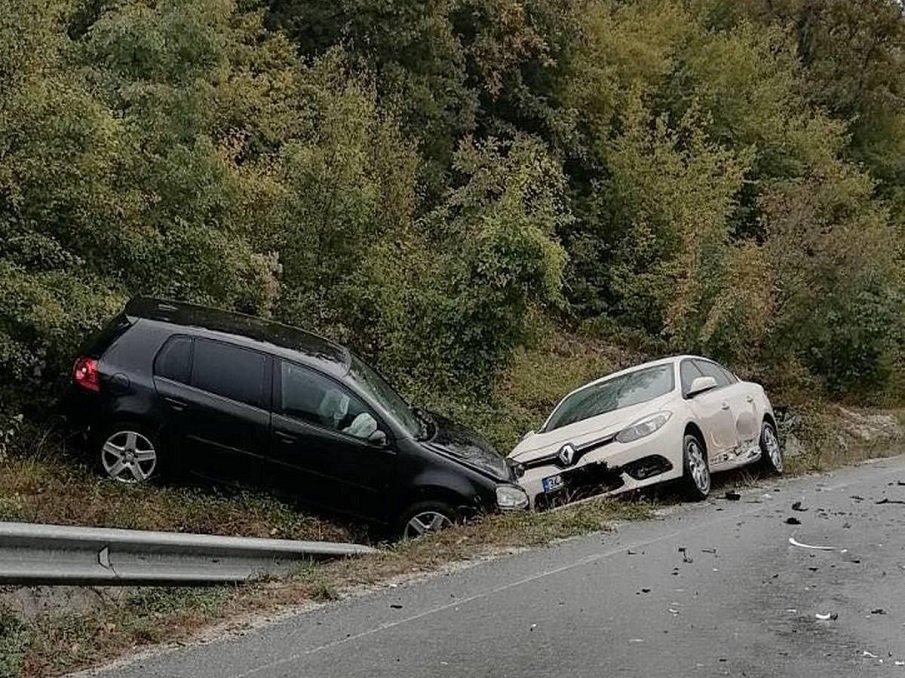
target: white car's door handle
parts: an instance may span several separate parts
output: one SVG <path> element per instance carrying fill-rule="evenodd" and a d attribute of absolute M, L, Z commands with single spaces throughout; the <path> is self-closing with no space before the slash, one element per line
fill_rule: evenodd
<path fill-rule="evenodd" d="M 746 401 L 750 403 L 754 402 L 754 398 L 750 395 L 746 397 Z"/>
<path fill-rule="evenodd" d="M 721 409 L 725 410 L 729 410 L 730 408 L 730 406 L 728 402 L 723 402 L 721 405 Z"/>

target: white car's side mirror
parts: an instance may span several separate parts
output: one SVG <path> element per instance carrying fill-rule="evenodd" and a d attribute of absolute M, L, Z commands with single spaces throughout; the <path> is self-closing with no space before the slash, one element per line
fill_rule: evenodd
<path fill-rule="evenodd" d="M 708 376 L 701 376 L 703 377 L 698 377 L 693 380 L 689 389 L 686 394 L 686 397 L 692 397 L 703 392 L 710 390 L 717 387 L 717 383 L 715 378 Z"/>
<path fill-rule="evenodd" d="M 535 431 L 533 430 L 532 430 L 523 435 L 521 439 L 523 441 L 530 437 L 530 436 L 534 435 Z"/>

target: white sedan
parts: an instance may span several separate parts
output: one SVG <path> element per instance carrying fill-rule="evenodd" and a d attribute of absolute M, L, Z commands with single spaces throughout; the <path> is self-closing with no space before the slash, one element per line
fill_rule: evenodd
<path fill-rule="evenodd" d="M 760 384 L 742 381 L 722 366 L 704 357 L 680 356 L 654 361 L 606 376 L 571 392 L 556 406 L 540 430 L 528 433 L 509 455 L 535 510 L 602 493 L 615 494 L 671 480 L 680 481 L 690 499 L 707 498 L 713 473 L 757 462 L 771 473 L 782 473 L 783 457 L 771 404 Z"/>

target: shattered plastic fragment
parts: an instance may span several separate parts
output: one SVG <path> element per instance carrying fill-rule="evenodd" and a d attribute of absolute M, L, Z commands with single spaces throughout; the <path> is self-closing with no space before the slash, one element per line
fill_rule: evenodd
<path fill-rule="evenodd" d="M 785 524 L 794 525 L 801 525 L 801 521 L 798 519 L 794 517 L 790 516 L 785 519 Z"/>
<path fill-rule="evenodd" d="M 791 506 L 792 510 L 797 511 L 804 512 L 808 510 L 808 509 L 802 506 L 802 502 L 800 501 L 796 501 Z"/>
<path fill-rule="evenodd" d="M 835 550 L 835 547 L 829 546 L 810 545 L 799 542 L 793 537 L 789 537 L 789 543 L 794 546 L 797 546 L 803 548 L 817 550 L 822 550 L 831 551 Z"/>
<path fill-rule="evenodd" d="M 835 620 L 839 617 L 837 613 L 818 613 L 815 615 L 818 620 L 824 621 L 831 620 Z"/>
<path fill-rule="evenodd" d="M 736 501 L 740 500 L 741 496 L 739 493 L 732 491 L 727 491 L 725 494 L 725 499 L 732 501 Z"/>
<path fill-rule="evenodd" d="M 874 654 L 866 650 L 865 649 L 862 653 L 863 658 L 864 657 L 871 658 L 877 658 L 877 655 Z"/>

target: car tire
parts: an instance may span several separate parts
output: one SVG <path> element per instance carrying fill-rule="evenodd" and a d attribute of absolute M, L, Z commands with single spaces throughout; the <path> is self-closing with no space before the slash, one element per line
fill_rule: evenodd
<path fill-rule="evenodd" d="M 410 506 L 400 517 L 397 523 L 395 533 L 402 539 L 414 539 L 429 533 L 439 532 L 459 522 L 461 517 L 454 507 L 442 501 L 423 501 Z"/>
<path fill-rule="evenodd" d="M 158 436 L 146 427 L 136 422 L 124 421 L 109 426 L 95 441 L 93 447 L 96 465 L 100 473 L 110 479 L 126 485 L 144 484 L 158 479 L 161 475 L 164 458 L 164 453 Z"/>
<path fill-rule="evenodd" d="M 691 501 L 701 501 L 708 497 L 711 486 L 711 480 L 708 461 L 704 446 L 698 435 L 687 433 L 683 439 L 683 477 L 682 481 L 685 494 Z"/>
<path fill-rule="evenodd" d="M 770 474 L 777 475 L 782 474 L 784 469 L 784 464 L 783 453 L 775 427 L 771 422 L 765 420 L 762 427 L 759 443 L 761 454 L 760 465 L 761 469 Z"/>

